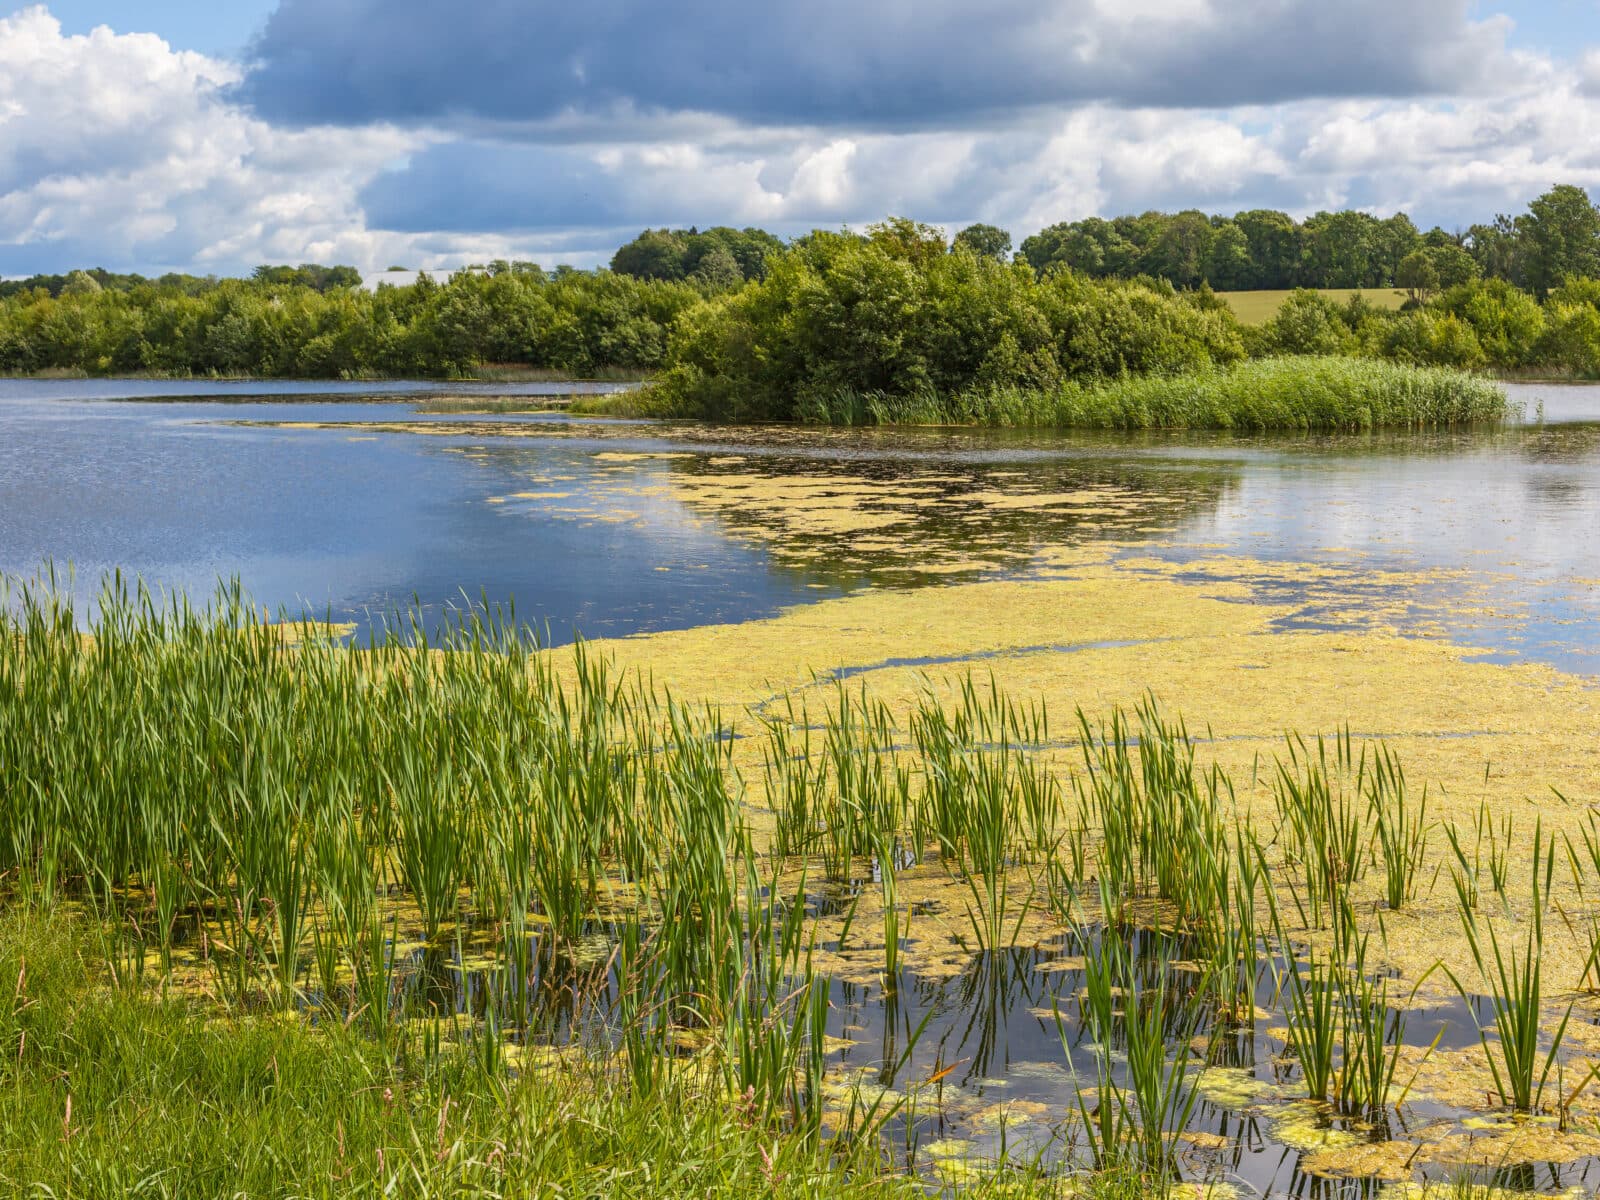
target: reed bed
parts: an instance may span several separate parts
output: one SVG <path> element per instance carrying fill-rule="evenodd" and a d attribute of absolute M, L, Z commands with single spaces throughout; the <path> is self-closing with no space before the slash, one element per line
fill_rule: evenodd
<path fill-rule="evenodd" d="M 947 396 L 883 397 L 846 392 L 825 403 L 816 401 L 800 417 L 813 423 L 844 425 L 967 425 L 1102 430 L 1210 430 L 1254 433 L 1274 431 L 1355 433 L 1378 429 L 1423 429 L 1501 423 L 1520 412 L 1495 381 L 1453 369 L 1417 367 L 1379 361 L 1341 357 L 1290 357 L 1253 360 L 1174 375 L 1157 374 L 1088 381 L 1071 380 L 1049 389 L 1002 387 Z"/>
<path fill-rule="evenodd" d="M 1063 1038 L 1089 1037 L 1099 1063 L 1060 1169 L 1094 1168 L 1095 1186 L 1163 1195 L 1184 1175 L 1173 1146 L 1197 1112 L 1200 1076 L 1250 1040 L 1263 994 L 1277 995 L 1297 1085 L 1332 1118 L 1382 1124 L 1410 1087 L 1400 1067 L 1410 995 L 1386 973 L 1380 916 L 1432 899 L 1427 850 L 1441 831 L 1387 748 L 1290 737 L 1267 780 L 1274 800 L 1260 821 L 1241 809 L 1227 775 L 1196 763 L 1194 737 L 1153 701 L 1071 729 L 1081 763 L 1063 767 L 1048 713 L 969 679 L 953 697 L 927 693 L 901 721 L 869 693 L 840 685 L 816 712 L 796 701 L 750 731 L 616 670 L 586 646 L 544 655 L 508 614 L 465 614 L 438 631 L 401 617 L 362 646 L 341 646 L 308 624 L 287 639 L 230 586 L 203 608 L 112 579 L 88 625 L 50 585 L 17 584 L 0 607 L 0 920 L 87 932 L 119 1020 L 173 1022 L 181 1037 L 216 1010 L 236 1027 L 313 1030 L 377 1085 L 470 1094 L 496 1115 L 461 1133 L 465 1146 L 503 1120 L 508 1097 L 555 1063 L 604 1121 L 631 1123 L 654 1099 L 675 1113 L 708 1102 L 775 1146 L 771 1168 L 841 1195 L 871 1175 L 890 1193 L 918 1166 L 915 1136 L 896 1166 L 883 1148 L 885 1129 L 911 1130 L 938 1080 L 901 1080 L 921 1031 L 910 1027 L 881 1067 L 904 1091 L 842 1094 L 830 1079 L 828 1021 L 837 964 L 877 952 L 876 979 L 892 1011 L 924 932 L 906 880 L 944 876 L 959 950 L 998 980 L 1010 952 L 1054 928 L 1081 951 L 1080 987 L 1055 997 Z M 1557 855 L 1554 841 L 1535 832 L 1532 909 L 1517 938 L 1479 908 L 1517 859 L 1509 827 L 1486 811 L 1472 831 L 1445 827 L 1450 876 L 1478 970 L 1451 976 L 1494 1015 L 1482 1049 L 1505 1109 L 1536 1113 L 1558 1107 L 1566 1014 L 1553 1026 L 1539 960 Z M 47 1059 L 31 1060 L 24 1003 L 0 1031 L 20 1052 L 0 1072 L 38 1081 Z M 1600 835 L 1565 846 L 1579 888 L 1600 887 Z M 734 746 L 756 736 L 759 779 L 744 779 Z M 1006 1186 L 1055 1186 L 1035 1162 Z M 812 916 L 823 897 L 846 912 L 833 926 Z"/>

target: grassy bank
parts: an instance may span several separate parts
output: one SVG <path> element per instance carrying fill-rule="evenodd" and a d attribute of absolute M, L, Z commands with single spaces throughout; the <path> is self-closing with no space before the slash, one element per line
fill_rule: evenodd
<path fill-rule="evenodd" d="M 14 912 L 0 919 L 0 1044 L 0 1184 L 8 1194 L 92 1197 L 483 1197 L 520 1196 L 741 1198 L 756 1194 L 778 1197 L 910 1198 L 925 1194 L 910 1178 L 886 1168 L 873 1146 L 825 1152 L 804 1138 L 772 1135 L 723 1092 L 678 1077 L 645 1097 L 578 1059 L 513 1072 L 454 1038 L 461 1024 L 419 1022 L 388 1048 L 339 1024 L 282 1020 L 104 986 L 110 970 L 92 925 L 69 916 Z"/>
<path fill-rule="evenodd" d="M 1596 1064 L 1564 1045 L 1558 994 L 1585 980 L 1541 978 L 1542 914 L 1559 906 L 1568 933 L 1599 945 L 1600 825 L 1564 848 L 1507 820 L 1466 830 L 1431 822 L 1428 796 L 1382 747 L 1290 741 L 1261 812 L 1237 804 L 1234 781 L 1195 763 L 1195 746 L 1153 705 L 1056 730 L 1039 706 L 972 684 L 895 717 L 879 699 L 842 687 L 735 723 L 582 649 L 540 655 L 507 627 L 470 619 L 430 646 L 419 630 L 355 651 L 308 629 L 290 640 L 230 592 L 208 613 L 110 592 L 87 638 L 50 592 L 19 592 L 0 619 L 0 1177 L 16 1191 L 116 1195 L 913 1195 L 924 1182 L 972 1194 L 1059 1195 L 1006 1136 L 1007 1106 L 964 1110 L 978 1127 L 999 1120 L 999 1148 L 952 1142 L 952 1063 L 910 1066 L 924 1026 L 907 1025 L 865 1073 L 841 1070 L 835 1054 L 862 1031 L 833 1017 L 840 987 L 868 991 L 890 1009 L 927 979 L 1058 946 L 1051 1019 L 1073 1068 L 1058 1126 L 1036 1152 L 1073 1177 L 1074 1194 L 1175 1195 L 1182 1180 L 1215 1177 L 1180 1144 L 1197 1130 L 1197 1101 L 1260 1107 L 1262 1092 L 1240 1093 L 1240 1030 L 1281 1020 L 1295 1052 L 1257 1113 L 1317 1174 L 1359 1173 L 1351 1130 L 1385 1128 L 1431 1048 L 1406 1038 L 1406 995 L 1384 970 L 1386 927 L 1441 907 L 1472 932 L 1472 955 L 1446 965 L 1466 993 L 1488 992 L 1499 1037 L 1472 1048 L 1433 1103 L 1596 1120 L 1570 1088 Z M 1005 1015 L 968 996 L 972 1021 Z"/>
<path fill-rule="evenodd" d="M 895 400 L 846 392 L 801 413 L 805 420 L 825 424 L 920 424 L 1110 430 L 1198 430 L 1354 432 L 1380 428 L 1429 428 L 1504 421 L 1515 412 L 1501 387 L 1480 377 L 1451 369 L 1410 367 L 1364 359 L 1311 357 L 1257 360 L 1182 374 L 1141 376 L 1094 382 L 1067 382 L 1054 389 L 1031 390 L 1008 388 L 971 392 L 947 399 L 933 396 Z"/>

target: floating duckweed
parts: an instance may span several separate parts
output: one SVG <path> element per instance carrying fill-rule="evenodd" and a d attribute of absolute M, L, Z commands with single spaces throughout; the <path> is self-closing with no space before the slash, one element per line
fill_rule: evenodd
<path fill-rule="evenodd" d="M 1266 1111 L 1270 1136 L 1278 1143 L 1303 1152 L 1344 1149 L 1361 1143 L 1360 1136 L 1347 1130 L 1333 1128 L 1329 1123 L 1328 1110 L 1323 1106 L 1310 1101 L 1297 1101 Z"/>
<path fill-rule="evenodd" d="M 1245 1109 L 1278 1095 L 1277 1089 L 1256 1077 L 1253 1071 L 1245 1068 L 1208 1067 L 1198 1075 L 1196 1086 L 1202 1097 L 1211 1104 L 1236 1111 Z"/>
<path fill-rule="evenodd" d="M 1419 1154 L 1419 1146 L 1409 1142 L 1381 1141 L 1377 1142 L 1360 1142 L 1352 1145 L 1322 1148 L 1306 1155 L 1301 1161 L 1301 1170 L 1310 1175 L 1331 1178 L 1355 1178 L 1399 1182 L 1412 1178 L 1413 1162 Z"/>
<path fill-rule="evenodd" d="M 994 1129 L 1037 1122 L 1049 1116 L 1053 1110 L 1047 1105 L 1039 1102 L 1023 1100 L 1014 1100 L 988 1106 L 973 1114 L 972 1121 L 981 1128 Z M 990 1086 L 989 1081 L 985 1081 L 985 1086 Z"/>

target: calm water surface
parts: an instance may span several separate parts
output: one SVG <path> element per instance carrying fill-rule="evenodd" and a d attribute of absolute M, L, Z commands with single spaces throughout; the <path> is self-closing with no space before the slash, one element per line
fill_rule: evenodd
<path fill-rule="evenodd" d="M 432 614 L 465 601 L 507 602 L 558 640 L 743 620 L 869 585 L 911 586 L 1038 571 L 1052 549 L 1103 538 L 1209 574 L 1235 572 L 1265 599 L 1298 601 L 1297 623 L 1338 627 L 1370 601 L 1502 657 L 1532 657 L 1589 674 L 1600 662 L 1600 387 L 1517 386 L 1529 416 L 1505 430 L 1357 437 L 1107 436 L 979 432 L 742 430 L 579 420 L 556 414 L 465 415 L 416 411 L 437 395 L 499 396 L 573 392 L 586 385 L 303 384 L 0 380 L 0 571 L 17 574 L 71 563 L 84 596 L 114 566 L 163 586 L 203 593 L 236 574 L 258 603 L 359 621 L 416 602 Z M 785 504 L 707 504 L 703 486 L 727 477 L 817 488 L 835 482 L 901 519 L 871 536 L 824 521 L 784 520 Z M 1080 492 L 1106 488 L 1135 503 L 1093 521 L 1077 511 L 995 505 L 996 495 Z M 1333 569 L 1314 585 L 1263 565 L 1307 561 Z M 395 421 L 430 425 L 443 435 L 393 429 Z"/>
<path fill-rule="evenodd" d="M 203 592 L 236 575 L 258 602 L 358 621 L 416 603 L 435 615 L 454 602 L 508 603 L 556 637 L 612 635 L 747 619 L 855 589 L 1050 573 L 1053 552 L 1095 540 L 1194 577 L 1240 579 L 1260 598 L 1294 605 L 1286 625 L 1344 628 L 1381 609 L 1387 623 L 1468 641 L 1490 658 L 1530 658 L 1600 676 L 1600 388 L 1514 387 L 1529 419 L 1501 430 L 1360 437 L 1080 436 L 978 432 L 757 430 L 578 420 L 555 414 L 468 415 L 419 411 L 440 393 L 491 396 L 574 391 L 572 386 L 160 384 L 0 381 L 0 572 L 30 574 L 45 560 L 73 565 L 86 598 L 102 571 L 119 567 L 165 587 Z M 1075 1020 L 1058 1027 L 1050 1008 L 1082 986 L 1080 971 L 1046 972 L 1053 950 L 978 956 L 958 979 L 908 979 L 892 1003 L 877 989 L 837 985 L 829 1030 L 842 1038 L 833 1065 L 895 1087 L 956 1063 L 941 1107 L 895 1126 L 918 1140 L 951 1139 L 981 1153 L 1072 1155 L 1059 1122 L 1030 1112 L 1066 1113 L 1091 1062 Z M 1190 1177 L 1229 1180 L 1254 1195 L 1372 1195 L 1374 1185 L 1308 1180 L 1276 1127 L 1297 1109 L 1272 1078 L 1273 1045 L 1248 1038 L 1236 1048 L 1239 1071 L 1270 1086 L 1245 1103 L 1206 1094 L 1190 1126 L 1226 1138 L 1225 1147 L 1185 1157 Z M 1505 1179 L 1515 1187 L 1594 1188 L 1600 1163 L 1590 1159 Z M 1473 1022 L 1456 1011 L 1412 1014 L 1418 1034 L 1465 1036 Z M 1415 1103 L 1398 1109 L 1396 1136 L 1415 1136 L 1454 1115 Z M 902 1075 L 889 1073 L 925 1016 L 930 1020 Z M 839 518 L 866 511 L 881 524 Z"/>

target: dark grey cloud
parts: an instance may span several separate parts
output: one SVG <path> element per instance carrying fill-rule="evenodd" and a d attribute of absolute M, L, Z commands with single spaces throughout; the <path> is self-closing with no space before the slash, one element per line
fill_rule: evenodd
<path fill-rule="evenodd" d="M 404 232 L 510 230 L 551 230 L 615 226 L 633 219 L 618 179 L 596 165 L 592 159 L 567 150 L 463 140 L 435 145 L 413 156 L 405 167 L 378 175 L 361 191 L 360 202 L 371 227 Z"/>
<path fill-rule="evenodd" d="M 252 47 L 254 64 L 238 92 L 270 119 L 302 123 L 538 123 L 576 115 L 707 112 L 742 122 L 890 128 L 946 127 L 1028 107 L 1098 101 L 1131 106 L 1221 107 L 1327 96 L 1406 96 L 1470 90 L 1495 71 L 1504 42 L 1504 23 L 1472 23 L 1470 0 L 916 0 L 676 0 L 284 0 Z"/>

